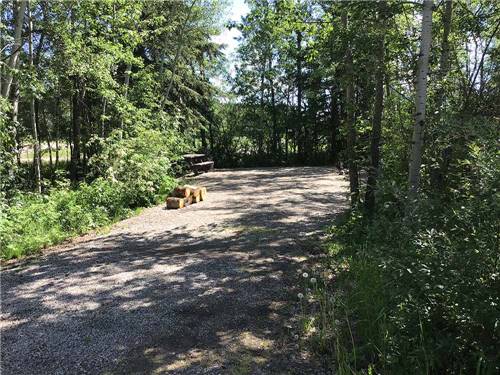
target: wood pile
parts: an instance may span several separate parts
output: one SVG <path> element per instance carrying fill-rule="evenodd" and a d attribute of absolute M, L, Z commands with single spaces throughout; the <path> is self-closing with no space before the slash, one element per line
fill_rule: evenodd
<path fill-rule="evenodd" d="M 191 204 L 197 203 L 206 199 L 207 195 L 207 188 L 199 186 L 183 185 L 185 186 L 179 186 L 174 189 L 171 196 L 166 198 L 167 209 L 177 209 L 182 208 Z"/>

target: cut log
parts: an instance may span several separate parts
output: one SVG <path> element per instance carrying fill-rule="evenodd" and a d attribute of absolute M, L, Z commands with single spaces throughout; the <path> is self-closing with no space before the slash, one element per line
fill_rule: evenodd
<path fill-rule="evenodd" d="M 184 198 L 184 203 L 185 205 L 189 205 L 192 204 L 193 198 L 194 197 L 190 196 L 186 198 Z"/>
<path fill-rule="evenodd" d="M 176 209 L 183 208 L 185 205 L 185 200 L 184 198 L 174 197 L 168 197 L 166 201 L 167 204 L 167 208 L 172 209 Z"/>
<path fill-rule="evenodd" d="M 187 186 L 179 186 L 175 188 L 173 193 L 175 197 L 181 198 L 185 198 L 189 197 L 191 193 L 191 189 Z"/>
<path fill-rule="evenodd" d="M 201 194 L 197 195 L 196 196 L 194 195 L 191 196 L 192 200 L 192 202 L 193 204 L 198 203 L 201 201 Z"/>
<path fill-rule="evenodd" d="M 189 188 L 190 190 L 190 195 L 193 196 L 199 196 L 201 193 L 201 191 L 199 187 L 194 185 L 184 185 L 185 188 Z"/>
<path fill-rule="evenodd" d="M 207 189 L 204 187 L 200 187 L 200 197 L 202 201 L 206 200 L 207 196 Z"/>
<path fill-rule="evenodd" d="M 202 189 L 200 188 L 196 188 L 192 190 L 191 191 L 191 196 L 196 197 L 200 197 L 201 195 L 201 193 Z"/>

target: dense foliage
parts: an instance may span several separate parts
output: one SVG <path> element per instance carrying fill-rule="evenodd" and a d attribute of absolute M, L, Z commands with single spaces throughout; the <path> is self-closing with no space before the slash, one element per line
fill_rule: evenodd
<path fill-rule="evenodd" d="M 484 150 L 471 146 L 462 168 L 467 170 L 449 202 L 438 199 L 424 199 L 409 216 L 405 213 L 393 189 L 386 187 L 381 191 L 386 197 L 384 205 L 378 208 L 376 220 L 369 221 L 361 212 L 354 211 L 343 224 L 334 227 L 329 251 L 330 257 L 325 264 L 325 268 L 336 273 L 336 282 L 317 290 L 317 299 L 330 301 L 322 313 L 336 316 L 321 328 L 323 336 L 319 343 L 321 349 L 343 352 L 341 364 L 348 373 L 350 369 L 371 367 L 382 373 L 473 373 L 488 374 L 497 372 L 500 361 L 498 346 L 500 335 L 498 316 L 500 303 L 499 243 L 498 238 L 500 209 L 497 188 L 500 182 L 500 160 L 493 140 Z M 354 326 L 354 339 L 349 331 L 348 320 Z M 353 339 L 356 350 L 351 350 Z M 338 348 L 330 347 L 335 342 Z"/>
<path fill-rule="evenodd" d="M 93 175 L 98 176 L 89 183 L 82 182 L 76 189 L 71 189 L 69 182 L 65 177 L 54 181 L 54 186 L 43 195 L 30 193 L 17 194 L 9 200 L 9 205 L 3 204 L 0 220 L 0 245 L 2 256 L 7 259 L 31 253 L 49 245 L 57 243 L 65 239 L 111 223 L 132 213 L 134 209 L 159 202 L 175 185 L 175 159 L 178 154 L 178 145 L 170 144 L 176 137 L 153 130 L 141 130 L 137 136 L 118 140 L 116 134 L 112 135 L 100 146 L 101 150 L 89 163 Z"/>
<path fill-rule="evenodd" d="M 1 257 L 6 258 L 16 257 L 126 216 L 131 209 L 152 204 L 172 185 L 173 178 L 180 175 L 179 157 L 186 151 L 195 149 L 201 144 L 200 135 L 212 119 L 212 98 L 217 91 L 208 80 L 220 66 L 220 46 L 211 41 L 211 36 L 219 32 L 221 5 L 216 1 L 195 0 L 186 2 L 102 1 L 64 2 L 18 0 L 1 3 L 0 13 L 2 18 L 0 37 L 2 48 L 0 116 L 0 198 L 1 202 L 0 237 Z"/>

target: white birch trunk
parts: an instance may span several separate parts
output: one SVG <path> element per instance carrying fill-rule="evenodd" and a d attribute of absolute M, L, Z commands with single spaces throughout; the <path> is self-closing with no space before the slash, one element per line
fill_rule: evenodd
<path fill-rule="evenodd" d="M 33 142 L 34 158 L 34 164 L 36 187 L 38 193 L 42 193 L 41 184 L 41 164 L 40 149 L 40 145 L 38 137 L 36 120 L 35 109 L 35 97 L 32 91 L 30 101 L 30 117 L 32 129 Z M 29 48 L 29 63 L 32 70 L 34 66 L 33 49 L 33 35 L 32 37 L 33 26 L 31 12 L 28 5 L 29 36 L 28 38 Z"/>
<path fill-rule="evenodd" d="M 19 53 L 21 49 L 22 45 L 22 32 L 27 2 L 26 0 L 19 0 L 14 3 L 15 8 L 17 8 L 16 17 L 16 22 L 14 34 L 14 42 L 12 48 L 12 53 L 9 59 L 8 63 L 8 67 L 6 73 L 5 82 L 2 88 L 1 96 L 8 99 L 13 79 L 12 70 L 16 68 L 18 63 L 19 57 Z"/>
<path fill-rule="evenodd" d="M 415 200 L 419 188 L 421 175 L 420 171 L 422 159 L 424 129 L 426 117 L 427 81 L 429 66 L 429 58 L 432 35 L 432 24 L 433 0 L 425 0 L 423 4 L 421 40 L 420 51 L 417 68 L 416 95 L 415 103 L 416 111 L 412 138 L 409 168 L 409 200 Z"/>

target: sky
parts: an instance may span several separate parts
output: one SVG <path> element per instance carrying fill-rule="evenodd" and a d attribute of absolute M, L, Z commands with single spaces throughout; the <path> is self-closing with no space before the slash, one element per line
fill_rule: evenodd
<path fill-rule="evenodd" d="M 223 51 L 227 58 L 228 62 L 228 69 L 231 75 L 234 75 L 235 55 L 238 45 L 237 37 L 241 36 L 240 31 L 235 28 L 230 29 L 224 28 L 221 34 L 212 37 L 212 41 L 226 45 Z M 240 21 L 242 16 L 244 16 L 250 11 L 244 0 L 228 0 L 227 14 L 224 23 L 231 21 Z M 224 84 L 219 77 L 213 80 L 214 84 L 222 87 Z"/>
<path fill-rule="evenodd" d="M 225 53 L 228 58 L 234 53 L 239 43 L 234 39 L 242 34 L 235 28 L 229 29 L 225 28 L 221 34 L 217 36 L 213 37 L 213 41 L 219 43 L 226 44 Z M 244 0 L 229 0 L 228 3 L 227 14 L 227 18 L 224 22 L 233 21 L 240 21 L 242 16 L 245 16 L 249 11 L 248 7 Z"/>

